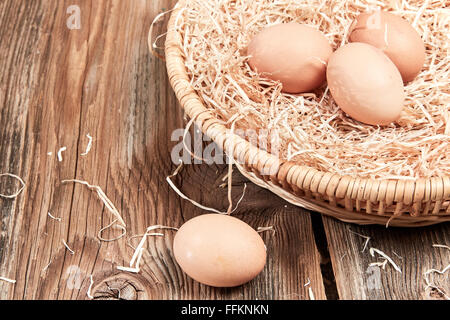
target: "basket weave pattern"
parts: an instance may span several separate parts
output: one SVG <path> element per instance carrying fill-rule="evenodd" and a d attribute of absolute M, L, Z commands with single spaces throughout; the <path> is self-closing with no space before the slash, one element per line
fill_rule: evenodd
<path fill-rule="evenodd" d="M 235 159 L 237 167 L 243 175 L 256 184 L 268 189 L 293 204 L 329 215 L 344 221 L 361 224 L 388 224 L 394 226 L 421 226 L 450 221 L 450 176 L 411 180 L 378 180 L 345 176 L 320 171 L 314 168 L 283 160 L 259 148 L 232 132 L 206 108 L 192 87 L 185 66 L 181 47 L 182 39 L 175 27 L 175 18 L 179 12 L 181 5 L 173 11 L 169 22 L 165 48 L 166 62 L 169 80 L 183 109 L 190 118 L 195 120 L 196 125 L 231 157 Z"/>

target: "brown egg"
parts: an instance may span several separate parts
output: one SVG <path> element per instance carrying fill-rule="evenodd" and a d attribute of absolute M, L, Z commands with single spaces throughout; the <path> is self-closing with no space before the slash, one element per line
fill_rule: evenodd
<path fill-rule="evenodd" d="M 330 91 L 335 101 L 343 111 L 353 118 L 364 123 L 374 125 L 386 125 L 398 119 L 402 110 L 405 96 L 402 78 L 398 70 L 391 60 L 379 49 L 364 43 L 350 43 L 339 48 L 330 58 L 327 69 L 327 80 Z"/>
<path fill-rule="evenodd" d="M 215 287 L 232 287 L 241 285 L 251 280 L 261 272 L 266 262 L 266 250 L 263 240 L 255 230 L 241 220 L 227 215 L 217 214 L 205 214 L 194 218 L 183 224 L 175 235 L 173 247 L 175 259 L 183 271 L 198 282 Z"/>
<path fill-rule="evenodd" d="M 374 46 L 380 49 L 392 60 L 399 70 L 405 82 L 413 80 L 421 70 L 425 61 L 425 46 L 420 36 L 414 28 L 404 19 L 389 12 L 377 11 L 369 13 L 363 13 L 358 16 L 351 26 L 349 33 L 349 42 L 363 42 Z"/>
<path fill-rule="evenodd" d="M 317 88 L 322 85 L 325 80 L 326 66 L 328 59 L 332 52 L 332 48 L 325 36 L 320 32 L 312 27 L 292 22 L 291 23 L 281 24 L 268 27 L 263 30 L 254 37 L 248 46 L 249 64 L 253 70 L 255 70 L 263 76 L 282 83 L 282 91 L 289 93 L 297 93 L 308 92 Z"/>

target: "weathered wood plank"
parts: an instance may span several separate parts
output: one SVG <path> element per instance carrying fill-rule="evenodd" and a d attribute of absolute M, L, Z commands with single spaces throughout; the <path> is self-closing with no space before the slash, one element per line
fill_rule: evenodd
<path fill-rule="evenodd" d="M 344 223 L 325 216 L 323 219 L 336 281 L 337 288 L 341 299 L 380 299 L 385 300 L 400 299 L 442 299 L 442 295 L 438 294 L 435 290 L 426 289 L 424 273 L 431 268 L 441 270 L 450 264 L 450 249 L 436 248 L 432 244 L 450 245 L 450 224 L 447 223 L 423 228 L 398 228 L 379 226 L 360 226 Z M 372 247 L 378 249 L 388 255 L 401 270 L 400 274 L 390 264 L 386 265 L 385 270 L 378 266 L 368 267 L 372 262 L 383 261 L 377 253 L 373 258 L 368 251 Z M 435 275 L 436 282 L 448 295 L 450 289 L 449 273 L 441 276 Z M 364 252 L 363 251 L 366 239 L 360 235 L 371 237 Z"/>
<path fill-rule="evenodd" d="M 274 225 L 276 233 L 267 232 L 262 235 L 268 246 L 268 261 L 263 273 L 250 283 L 234 289 L 217 289 L 199 285 L 184 275 L 174 261 L 171 250 L 173 233 L 169 230 L 164 238 L 150 238 L 141 273 L 137 275 L 118 271 L 116 265 L 126 265 L 134 252 L 127 242 L 127 237 L 143 233 L 147 226 L 157 224 L 180 226 L 185 220 L 204 212 L 176 196 L 164 180 L 175 168 L 170 159 L 170 151 L 177 142 L 170 142 L 173 130 L 184 127 L 183 116 L 167 80 L 164 63 L 150 55 L 147 48 L 147 33 L 152 19 L 160 12 L 173 6 L 175 1 L 100 1 L 36 1 L 30 2 L 4 1 L 0 3 L 0 69 L 0 172 L 14 172 L 26 181 L 27 187 L 17 199 L 0 199 L 1 218 L 0 249 L 0 275 L 17 280 L 16 285 L 0 281 L 0 299 L 85 299 L 92 274 L 94 282 L 92 293 L 99 298 L 118 298 L 129 298 L 172 299 L 234 299 L 308 299 L 308 290 L 304 285 L 309 279 L 316 299 L 325 299 L 317 249 L 309 215 L 287 204 L 269 192 L 250 184 L 236 215 L 255 227 Z M 192 198 L 206 205 L 225 210 L 228 204 L 226 189 L 219 187 L 227 166 L 190 165 L 174 181 Z M 114 242 L 99 242 L 96 233 L 114 219 L 95 194 L 82 185 L 61 184 L 61 180 L 76 178 L 100 186 L 121 213 L 127 225 L 128 236 Z M 66 13 L 71 4 L 80 7 L 81 20 L 80 29 L 69 29 L 66 23 L 73 11 Z M 244 180 L 237 172 L 234 176 L 233 198 L 235 203 L 243 191 Z M 0 191 L 12 191 L 16 184 L 6 178 L 0 180 Z M 88 155 L 81 156 L 88 144 L 87 133 L 93 137 L 93 147 Z M 102 237 L 109 238 L 119 235 L 118 231 L 107 230 Z M 61 162 L 56 159 L 60 147 L 67 147 Z M 160 23 L 154 32 L 162 33 L 164 26 Z M 63 246 L 63 239 L 75 254 Z M 49 218 L 48 212 L 62 221 Z"/>
<path fill-rule="evenodd" d="M 222 296 L 215 292 L 213 297 L 218 299 L 225 298 L 240 298 L 249 299 L 253 298 L 292 299 L 309 299 L 308 287 L 303 286 L 309 281 L 316 299 L 326 299 L 320 268 L 320 259 L 315 244 L 313 232 L 309 215 L 298 208 L 288 204 L 268 191 L 260 188 L 250 183 L 239 174 L 233 174 L 233 194 L 234 204 L 241 195 L 243 186 L 247 182 L 247 189 L 243 200 L 234 215 L 245 221 L 255 228 L 262 226 L 275 226 L 275 233 L 269 231 L 262 234 L 268 248 L 268 262 L 258 281 L 244 286 L 245 290 L 226 289 L 221 291 Z M 226 167 L 219 168 L 219 180 L 214 168 L 207 168 L 203 165 L 186 173 L 182 180 L 183 191 L 192 198 L 198 199 L 198 194 L 193 191 L 195 181 L 204 181 L 203 194 L 199 201 L 208 206 L 218 208 L 225 211 L 228 205 L 225 188 L 221 192 L 221 196 L 216 195 L 219 189 L 216 187 L 222 183 L 222 178 L 226 173 Z M 200 214 L 200 210 L 187 203 L 182 203 L 184 219 L 188 219 L 195 215 Z"/>

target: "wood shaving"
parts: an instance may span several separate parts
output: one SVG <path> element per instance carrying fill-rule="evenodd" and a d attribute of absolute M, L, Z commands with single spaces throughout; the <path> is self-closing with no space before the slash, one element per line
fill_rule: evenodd
<path fill-rule="evenodd" d="M 121 266 L 117 266 L 117 269 L 123 271 L 135 273 L 140 273 L 140 263 L 144 250 L 144 246 L 146 242 L 148 236 L 164 236 L 164 234 L 150 232 L 156 229 L 178 230 L 178 228 L 165 226 L 161 225 L 152 225 L 154 226 L 149 226 L 146 230 L 145 234 L 142 235 L 142 238 L 135 250 L 129 264 L 129 267 Z M 138 237 L 137 235 L 132 238 Z"/>
<path fill-rule="evenodd" d="M 311 287 L 309 287 L 308 290 L 308 292 L 310 300 L 315 300 L 315 297 L 313 291 Z"/>
<path fill-rule="evenodd" d="M 229 123 L 230 119 L 242 116 L 235 124 L 237 130 L 252 129 L 259 133 L 263 130 L 270 129 L 269 135 L 280 139 L 279 157 L 283 160 L 288 160 L 323 171 L 346 176 L 379 179 L 414 179 L 450 175 L 450 141 L 448 112 L 450 108 L 450 42 L 448 36 L 448 18 L 450 11 L 445 0 L 428 1 L 410 0 L 399 6 L 394 1 L 360 0 L 353 1 L 321 0 L 312 3 L 308 0 L 269 0 L 247 1 L 217 0 L 192 0 L 182 2 L 183 6 L 176 18 L 176 30 L 181 36 L 180 44 L 187 72 L 193 88 L 209 110 L 216 118 Z M 334 49 L 347 42 L 348 28 L 359 13 L 375 8 L 388 11 L 405 19 L 415 25 L 427 48 L 427 54 L 424 68 L 415 80 L 405 85 L 406 99 L 403 114 L 396 123 L 382 127 L 363 124 L 348 117 L 336 104 L 326 87 L 311 93 L 297 95 L 282 93 L 280 84 L 260 76 L 249 67 L 246 49 L 253 36 L 267 26 L 293 21 L 312 25 L 324 33 Z M 269 146 L 260 148 L 270 152 Z"/>
<path fill-rule="evenodd" d="M 436 248 L 444 248 L 450 250 L 450 246 L 438 244 L 433 244 L 432 246 Z"/>
<path fill-rule="evenodd" d="M 58 217 L 54 217 L 50 212 L 48 212 L 48 216 L 51 218 L 60 222 L 62 219 Z"/>
<path fill-rule="evenodd" d="M 386 226 L 386 230 L 389 226 L 390 222 L 396 218 L 396 215 L 392 215 L 388 220 L 386 223 L 385 228 Z"/>
<path fill-rule="evenodd" d="M 155 40 L 152 39 L 153 33 L 153 29 L 156 23 L 158 23 L 161 19 L 163 17 L 167 14 L 178 8 L 178 2 L 174 7 L 173 9 L 165 11 L 157 15 L 153 20 L 150 26 L 148 42 L 149 48 L 151 52 L 155 57 L 159 58 L 164 61 L 165 61 L 165 57 L 156 51 L 156 49 L 164 49 L 159 47 L 157 45 L 158 40 L 160 39 L 167 34 L 167 32 L 163 34 L 158 36 Z"/>
<path fill-rule="evenodd" d="M 413 27 L 416 28 L 418 24 L 419 19 L 421 18 L 426 8 L 428 7 L 429 3 L 430 0 L 425 0 L 423 4 L 417 12 L 414 20 L 412 24 Z"/>
<path fill-rule="evenodd" d="M 245 195 L 247 187 L 247 183 L 244 183 L 244 186 L 243 191 L 241 196 L 237 202 L 235 208 L 229 213 L 230 215 L 236 211 L 239 207 L 239 206 L 243 199 Z"/>
<path fill-rule="evenodd" d="M 134 273 L 139 273 L 140 271 L 140 269 L 135 267 L 131 267 L 117 266 L 116 268 L 121 271 L 129 272 Z"/>
<path fill-rule="evenodd" d="M 227 157 L 228 162 L 229 162 L 227 174 L 224 177 L 222 181 L 227 180 L 227 183 L 222 184 L 218 187 L 223 188 L 227 185 L 228 190 L 227 195 L 229 203 L 229 206 L 227 210 L 226 214 L 231 214 L 236 211 L 245 194 L 245 191 L 247 186 L 245 183 L 243 193 L 236 206 L 233 211 L 232 208 L 233 204 L 231 196 L 232 184 L 232 175 L 233 171 L 232 167 L 233 163 L 233 158 Z M 193 153 L 190 148 L 186 143 L 186 137 L 188 133 L 190 128 L 193 124 L 195 122 L 195 118 L 192 118 L 187 124 L 184 130 L 183 136 L 182 138 L 184 149 L 189 152 L 192 158 L 200 161 L 200 163 L 207 160 L 195 154 L 195 150 Z M 176 188 L 174 189 L 181 197 L 179 188 Z M 168 181 L 172 188 L 174 187 L 173 183 Z M 234 128 L 234 124 L 233 122 L 231 131 L 233 132 Z M 197 206 L 200 205 L 194 201 L 193 204 Z M 201 208 L 206 210 L 204 206 L 201 206 Z M 221 212 L 212 211 L 218 213 L 223 213 Z M 182 161 L 179 165 L 182 166 Z M 189 199 L 183 198 L 185 199 L 190 201 Z M 172 177 L 176 174 L 174 173 Z"/>
<path fill-rule="evenodd" d="M 112 242 L 120 239 L 126 235 L 126 231 L 127 232 L 125 227 L 121 225 L 115 225 L 118 220 L 116 219 L 115 219 L 108 225 L 104 227 L 99 230 L 97 236 L 99 239 L 100 240 L 106 242 Z M 116 237 L 109 239 L 103 238 L 102 235 L 103 231 L 104 231 L 114 226 L 114 228 L 117 228 L 122 230 L 122 233 Z"/>
<path fill-rule="evenodd" d="M 374 262 L 369 264 L 369 267 L 377 266 L 382 268 L 384 271 L 388 261 L 387 259 L 383 259 L 385 260 L 381 262 Z"/>
<path fill-rule="evenodd" d="M 398 266 L 390 257 L 380 250 L 372 247 L 369 250 L 371 256 L 374 257 L 375 257 L 375 253 L 377 253 L 385 259 L 386 260 L 381 263 L 383 267 L 384 270 L 385 263 L 389 262 L 394 268 L 394 269 L 400 273 L 402 273 L 401 269 Z M 372 264 L 375 265 L 379 265 L 378 261 Z M 388 262 L 385 262 L 386 261 Z"/>
<path fill-rule="evenodd" d="M 75 253 L 67 244 L 65 240 L 63 238 L 62 241 L 63 244 L 72 255 L 76 254 Z"/>
<path fill-rule="evenodd" d="M 178 228 L 165 226 L 161 225 L 155 225 L 147 228 L 146 232 L 142 238 L 136 249 L 135 253 L 134 253 L 132 258 L 130 261 L 130 267 L 133 265 L 138 255 L 138 251 L 140 251 L 143 247 L 146 241 L 148 236 L 150 235 L 150 231 L 152 231 L 158 229 L 165 229 L 178 231 Z"/>
<path fill-rule="evenodd" d="M 275 230 L 273 226 L 269 226 L 265 227 L 259 227 L 257 228 L 257 232 L 260 233 L 268 231 L 273 231 L 275 234 Z"/>
<path fill-rule="evenodd" d="M 45 273 L 46 269 L 47 271 L 52 262 L 52 259 L 50 259 L 50 261 L 42 270 L 43 273 L 44 271 Z"/>
<path fill-rule="evenodd" d="M 309 278 L 308 279 L 307 283 L 304 284 L 305 287 L 310 285 L 311 282 Z"/>
<path fill-rule="evenodd" d="M 228 196 L 229 206 L 227 210 L 227 214 L 230 215 L 234 210 L 232 209 L 233 205 L 231 190 L 232 192 L 232 179 L 233 169 L 234 159 L 232 156 L 228 156 L 229 154 L 233 154 L 232 149 L 233 151 L 234 147 L 232 143 L 229 151 L 227 154 L 228 164 L 228 173 L 227 177 L 228 187 Z M 232 121 L 231 127 L 230 134 L 233 135 L 236 122 L 237 121 L 243 116 L 238 117 Z M 244 194 L 245 192 L 245 187 L 244 189 Z M 238 208 L 236 206 L 235 210 Z"/>
<path fill-rule="evenodd" d="M 134 250 L 136 250 L 136 246 L 135 248 L 131 243 L 131 240 L 135 238 L 141 238 L 145 236 L 145 234 L 141 234 L 139 235 L 135 235 L 131 237 L 128 238 L 128 245 Z M 161 233 L 148 233 L 147 236 L 161 236 L 161 237 L 165 235 Z"/>
<path fill-rule="evenodd" d="M 229 215 L 231 214 L 233 205 L 232 197 L 231 193 L 232 187 L 232 182 L 233 164 L 233 157 L 228 157 L 229 162 L 228 169 L 227 197 L 229 202 L 229 205 L 226 213 Z"/>
<path fill-rule="evenodd" d="M 68 149 L 65 147 L 63 147 L 59 149 L 57 153 L 57 157 L 59 162 L 62 162 L 63 160 L 62 156 L 62 152 L 66 151 Z"/>
<path fill-rule="evenodd" d="M 186 142 L 187 140 L 186 138 L 190 128 L 194 122 L 196 118 L 192 118 L 187 124 L 184 130 L 182 138 L 183 145 L 185 150 L 190 154 L 192 158 L 199 160 L 201 164 L 203 161 L 207 161 L 202 157 L 200 157 L 195 154 L 195 150 L 192 152 L 190 147 L 188 146 Z M 193 148 L 195 149 L 195 147 Z"/>
<path fill-rule="evenodd" d="M 10 173 L 2 173 L 1 175 L 0 173 L 0 177 L 5 176 L 11 177 L 19 181 L 21 185 L 20 189 L 16 192 L 14 194 L 8 195 L 0 193 L 0 197 L 2 197 L 8 199 L 13 199 L 15 198 L 22 192 L 26 185 L 24 181 L 18 176 Z"/>
<path fill-rule="evenodd" d="M 85 181 L 73 179 L 68 180 L 64 180 L 60 181 L 64 184 L 67 183 L 76 183 L 84 185 L 88 187 L 88 188 L 97 192 L 97 194 L 104 204 L 105 206 L 116 219 L 112 223 L 107 226 L 103 228 L 98 232 L 98 236 L 99 240 L 108 242 L 117 240 L 123 237 L 126 233 L 126 225 L 119 212 L 114 205 L 111 200 L 110 200 L 99 186 L 92 185 Z M 112 239 L 106 239 L 101 236 L 102 232 L 109 228 L 114 227 L 122 230 L 123 232 L 119 236 Z M 120 225 L 116 225 L 116 221 L 120 223 Z"/>
<path fill-rule="evenodd" d="M 3 281 L 14 284 L 16 283 L 16 280 L 11 279 L 0 276 L 0 281 Z"/>
<path fill-rule="evenodd" d="M 84 153 L 81 154 L 81 156 L 86 156 L 88 154 L 92 147 L 92 143 L 93 139 L 90 135 L 90 134 L 85 135 L 87 136 L 88 140 L 88 144 Z"/>
<path fill-rule="evenodd" d="M 204 206 L 184 195 L 175 185 L 172 181 L 171 179 L 177 176 L 178 174 L 181 170 L 183 166 L 183 162 L 180 162 L 180 164 L 171 176 L 166 177 L 166 180 L 171 188 L 182 198 L 190 202 L 195 206 L 207 211 L 213 212 L 221 214 L 227 214 L 216 209 Z"/>
<path fill-rule="evenodd" d="M 94 282 L 93 280 L 93 276 L 91 274 L 90 276 L 90 284 L 88 288 L 87 293 L 86 293 L 88 298 L 90 299 L 94 299 L 94 298 L 91 294 L 91 290 L 93 286 Z"/>
<path fill-rule="evenodd" d="M 367 247 L 368 244 L 371 239 L 371 237 L 360 234 L 351 230 L 348 231 L 351 233 L 357 235 L 367 240 L 365 242 L 363 248 L 361 252 L 364 252 Z"/>
<path fill-rule="evenodd" d="M 449 300 L 450 300 L 450 299 L 449 295 L 445 292 L 446 291 L 434 283 L 434 276 L 432 280 L 429 278 L 436 273 L 440 274 L 441 275 L 445 274 L 449 269 L 450 271 L 450 265 L 447 265 L 443 270 L 431 269 L 425 271 L 424 275 L 424 279 L 426 283 L 426 285 L 425 289 L 430 288 L 436 290 L 444 299 Z M 441 248 L 445 249 L 450 250 L 450 246 L 439 244 L 433 244 L 432 247 L 437 248 Z"/>
<path fill-rule="evenodd" d="M 230 206 L 226 212 L 220 211 L 216 209 L 202 205 L 194 200 L 191 199 L 182 193 L 178 187 L 173 183 L 172 178 L 176 177 L 181 170 L 184 164 L 180 159 L 180 163 L 172 175 L 165 178 L 171 188 L 183 199 L 188 201 L 197 207 L 203 210 L 220 214 L 231 214 L 235 212 L 238 208 L 245 195 L 247 184 L 244 184 L 243 192 L 234 209 L 230 211 Z M 231 185 L 228 182 L 228 193 L 229 205 L 233 206 L 232 205 L 232 200 L 230 200 Z M 228 171 L 228 175 L 230 175 L 230 171 Z"/>
<path fill-rule="evenodd" d="M 304 287 L 308 287 L 308 291 L 309 299 L 311 300 L 315 300 L 315 298 L 312 288 L 310 286 L 311 282 L 309 278 L 306 280 L 308 280 L 307 283 L 304 284 Z"/>
<path fill-rule="evenodd" d="M 434 289 L 440 293 L 446 300 L 450 300 L 450 298 L 443 289 L 433 283 L 435 282 L 430 279 L 430 275 L 437 273 L 442 275 L 449 271 L 450 269 L 450 265 L 447 265 L 443 270 L 431 269 L 427 270 L 424 274 L 424 276 L 426 284 L 426 288 L 430 288 Z"/>
<path fill-rule="evenodd" d="M 139 253 L 136 257 L 135 268 L 138 270 L 140 270 L 140 262 L 143 255 L 144 249 L 145 248 L 141 248 L 139 251 Z"/>

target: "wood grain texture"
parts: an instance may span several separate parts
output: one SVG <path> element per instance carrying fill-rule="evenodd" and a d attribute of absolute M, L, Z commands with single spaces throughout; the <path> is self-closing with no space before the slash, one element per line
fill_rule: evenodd
<path fill-rule="evenodd" d="M 234 289 L 218 289 L 201 285 L 188 278 L 175 263 L 172 253 L 173 232 L 165 231 L 166 237 L 150 238 L 140 274 L 120 272 L 115 267 L 127 264 L 134 251 L 127 243 L 128 236 L 144 233 L 147 226 L 157 224 L 179 226 L 188 219 L 204 212 L 178 197 L 164 180 L 175 168 L 170 159 L 171 148 L 179 142 L 170 140 L 173 130 L 184 127 L 183 114 L 168 83 L 164 63 L 150 55 L 147 48 L 147 33 L 151 22 L 158 13 L 173 6 L 175 1 L 116 0 L 80 1 L 43 1 L 21 2 L 9 0 L 0 3 L 0 172 L 12 172 L 22 177 L 28 185 L 16 200 L 0 198 L 0 276 L 18 280 L 14 285 L 0 281 L 0 299 L 85 299 L 92 274 L 94 280 L 93 295 L 100 299 L 128 298 L 137 299 L 309 299 L 308 290 L 304 285 L 309 280 L 316 299 L 326 298 L 310 216 L 301 209 L 289 205 L 269 192 L 250 184 L 240 207 L 234 214 L 254 227 L 273 225 L 277 231 L 262 234 L 268 248 L 268 262 L 262 273 L 250 283 Z M 183 191 L 198 202 L 223 210 L 228 206 L 226 189 L 220 187 L 227 166 L 188 165 L 175 180 Z M 114 219 L 96 195 L 83 185 L 61 184 L 61 180 L 76 178 L 100 186 L 121 213 L 127 225 L 127 237 L 114 242 L 100 242 L 96 233 Z M 68 18 L 67 7 L 78 4 L 81 15 L 81 29 L 70 30 L 65 24 Z M 245 179 L 236 172 L 233 179 L 233 198 L 235 203 L 243 191 Z M 18 185 L 10 178 L 0 178 L 0 192 L 12 192 Z M 87 133 L 93 137 L 93 146 L 88 156 L 81 156 L 88 142 Z M 67 148 L 60 163 L 56 155 L 61 146 Z M 103 234 L 105 238 L 116 236 L 118 231 L 110 230 Z M 164 33 L 164 24 L 157 24 L 155 33 Z M 75 253 L 71 253 L 63 245 L 63 239 Z M 50 219 L 48 212 L 62 221 Z"/>
<path fill-rule="evenodd" d="M 433 244 L 450 245 L 450 224 L 447 223 L 423 228 L 386 228 L 382 226 L 359 226 L 340 222 L 326 216 L 323 219 L 338 292 L 341 299 L 382 300 L 443 299 L 444 297 L 436 291 L 426 287 L 424 273 L 430 269 L 442 270 L 450 264 L 450 249 L 433 247 Z M 383 269 L 377 266 L 368 266 L 374 262 L 383 262 L 382 258 L 377 253 L 373 258 L 369 252 L 370 247 L 378 249 L 388 255 L 401 270 L 400 274 L 389 264 Z M 441 289 L 448 294 L 450 290 L 449 273 L 442 275 L 430 276 Z M 367 239 L 361 236 L 371 237 L 364 251 L 363 250 Z"/>
<path fill-rule="evenodd" d="M 432 244 L 449 245 L 449 224 L 417 229 L 402 229 L 351 225 L 323 217 L 325 235 L 321 234 L 321 219 L 287 203 L 266 190 L 249 183 L 240 208 L 233 214 L 255 227 L 273 225 L 276 231 L 261 234 L 268 248 L 268 262 L 262 273 L 251 282 L 238 288 L 220 289 L 200 285 L 187 277 L 175 263 L 172 253 L 173 231 L 165 231 L 166 237 L 150 238 L 140 274 L 120 272 L 115 267 L 128 264 L 133 253 L 126 238 L 144 233 L 147 226 L 157 224 L 179 226 L 185 221 L 204 212 L 176 195 L 164 180 L 175 168 L 171 161 L 171 150 L 180 141 L 171 141 L 172 131 L 185 126 L 182 112 L 168 83 L 164 62 L 150 56 L 147 47 L 147 33 L 153 17 L 173 6 L 176 1 L 118 1 L 0 1 L 0 172 L 15 173 L 25 180 L 27 186 L 17 199 L 0 199 L 0 276 L 18 280 L 14 285 L 0 280 L 0 299 L 85 299 L 92 274 L 94 282 L 92 294 L 99 299 L 309 299 L 308 288 L 303 285 L 309 281 L 316 299 L 326 299 L 323 273 L 327 278 L 332 266 L 340 299 L 441 299 L 437 293 L 425 290 L 423 274 L 429 268 L 443 269 L 449 263 L 450 255 L 447 249 L 433 248 Z M 226 188 L 221 187 L 227 165 L 186 165 L 174 180 L 184 193 L 204 205 L 225 211 L 228 205 Z M 97 232 L 113 220 L 94 192 L 81 185 L 61 184 L 61 180 L 75 178 L 85 180 L 102 188 L 121 213 L 127 225 L 127 237 L 107 244 L 98 240 Z M 370 256 L 367 249 L 361 253 L 365 239 L 348 230 L 372 237 L 368 245 L 386 252 L 402 269 L 401 275 L 388 265 L 385 270 L 366 269 L 370 263 L 379 260 Z M 65 24 L 68 18 L 67 7 L 78 4 L 81 15 L 81 29 L 69 30 Z M 233 176 L 232 197 L 235 203 L 241 196 L 246 180 L 236 172 Z M 12 193 L 20 186 L 9 177 L 0 177 L 0 193 Z M 86 156 L 81 156 L 88 142 L 87 133 L 94 137 L 92 151 Z M 448 275 L 435 279 L 448 292 Z M 63 145 L 67 148 L 60 163 L 56 153 Z M 156 24 L 155 34 L 164 33 L 164 23 Z M 102 234 L 106 238 L 118 235 L 118 231 L 110 230 Z M 62 244 L 63 239 L 73 251 L 73 256 Z M 61 218 L 60 222 L 49 217 L 48 213 Z"/>

